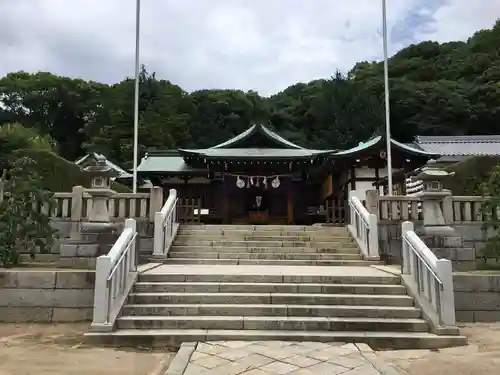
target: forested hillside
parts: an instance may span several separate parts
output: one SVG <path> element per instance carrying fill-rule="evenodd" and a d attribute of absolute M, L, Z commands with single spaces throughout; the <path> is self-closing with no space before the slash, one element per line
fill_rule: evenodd
<path fill-rule="evenodd" d="M 140 151 L 181 147 L 206 147 L 222 141 L 244 130 L 253 122 L 270 122 L 275 129 L 291 141 L 310 147 L 334 149 L 353 146 L 384 127 L 383 85 L 383 67 L 381 63 L 360 62 L 346 75 L 333 72 L 331 78 L 293 85 L 266 99 L 257 93 L 234 90 L 202 90 L 190 93 L 172 83 L 142 69 L 140 83 Z M 400 51 L 390 59 L 391 114 L 393 135 L 400 140 L 407 141 L 418 135 L 500 134 L 500 20 L 492 29 L 479 31 L 466 42 L 452 42 L 443 44 L 428 42 L 412 45 Z M 133 106 L 134 79 L 126 79 L 113 85 L 64 77 L 44 72 L 33 74 L 17 71 L 0 79 L 0 124 L 18 123 L 35 130 L 65 158 L 74 160 L 88 150 L 100 151 L 115 161 L 128 164 L 132 158 Z"/>

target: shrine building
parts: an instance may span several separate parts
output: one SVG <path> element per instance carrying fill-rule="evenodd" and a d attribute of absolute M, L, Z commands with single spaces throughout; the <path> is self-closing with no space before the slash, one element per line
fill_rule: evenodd
<path fill-rule="evenodd" d="M 386 142 L 384 137 L 378 136 L 347 150 L 320 150 L 304 148 L 285 139 L 264 125 L 256 124 L 233 138 L 212 147 L 204 149 L 183 149 L 148 152 L 142 159 L 138 169 L 138 175 L 165 189 L 166 197 L 169 189 L 176 188 L 181 207 L 195 213 L 190 219 L 206 223 L 307 224 L 322 222 L 344 223 L 345 218 L 345 207 L 349 190 L 353 190 L 361 200 L 365 200 L 365 191 L 375 186 L 383 194 L 382 183 L 387 175 Z M 391 139 L 393 172 L 409 172 L 424 165 L 438 155 L 426 151 L 413 144 L 404 144 Z M 184 220 L 191 214 L 184 210 Z"/>

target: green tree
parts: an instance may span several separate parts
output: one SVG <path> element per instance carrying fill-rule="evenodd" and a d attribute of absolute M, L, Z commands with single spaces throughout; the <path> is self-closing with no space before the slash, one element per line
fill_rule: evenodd
<path fill-rule="evenodd" d="M 33 73 L 17 72 L 8 74 L 0 80 L 0 103 L 4 106 L 0 118 L 0 124 L 17 122 L 26 127 L 37 130 L 40 134 L 49 135 L 58 143 L 61 155 L 70 160 L 74 160 L 83 153 L 82 145 L 85 135 L 83 131 L 85 124 L 92 121 L 101 108 L 100 95 L 106 85 L 60 76 L 45 72 Z"/>
<path fill-rule="evenodd" d="M 52 193 L 40 187 L 40 179 L 36 170 L 36 163 L 29 157 L 14 158 L 11 162 L 8 171 L 3 175 L 7 177 L 2 181 L 3 187 L 2 199 L 0 203 L 0 265 L 7 267 L 13 266 L 19 263 L 21 253 L 29 253 L 33 258 L 37 252 L 48 252 L 52 245 L 55 232 L 50 225 L 50 219 L 47 214 L 53 204 Z"/>
<path fill-rule="evenodd" d="M 485 220 L 484 229 L 490 232 L 488 235 L 488 239 L 486 244 L 482 250 L 482 253 L 485 258 L 493 257 L 500 258 L 500 164 L 494 167 L 488 179 L 482 184 L 481 188 L 483 195 L 486 199 L 485 203 L 483 206 L 483 213 Z"/>

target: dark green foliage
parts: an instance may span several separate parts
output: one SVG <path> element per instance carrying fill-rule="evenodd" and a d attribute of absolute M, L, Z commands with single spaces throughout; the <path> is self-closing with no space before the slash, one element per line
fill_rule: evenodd
<path fill-rule="evenodd" d="M 0 204 L 0 266 L 9 267 L 18 264 L 20 253 L 29 253 L 33 258 L 37 251 L 44 253 L 49 251 L 52 245 L 55 232 L 50 225 L 50 219 L 47 214 L 54 203 L 52 193 L 42 187 L 35 162 L 27 157 L 20 157 L 14 159 L 8 166 L 7 178 L 3 182 L 3 198 Z M 39 207 L 46 207 L 46 210 L 40 210 Z"/>
<path fill-rule="evenodd" d="M 485 220 L 484 229 L 494 232 L 490 235 L 488 235 L 488 240 L 485 246 L 482 250 L 483 255 L 485 258 L 492 257 L 500 258 L 500 164 L 499 164 L 493 168 L 488 178 L 481 186 L 483 196 L 487 198 L 484 206 L 483 207 L 483 212 L 486 216 L 487 220 Z"/>
<path fill-rule="evenodd" d="M 451 190 L 454 195 L 470 196 L 482 194 L 482 183 L 487 180 L 495 167 L 500 164 L 500 157 L 484 156 L 476 156 L 457 163 L 447 168 L 448 172 L 454 172 L 455 174 L 444 182 L 444 188 Z"/>
<path fill-rule="evenodd" d="M 14 158 L 24 157 L 28 157 L 36 162 L 41 187 L 54 192 L 71 192 L 73 187 L 78 185 L 86 187 L 90 187 L 90 180 L 89 175 L 84 172 L 79 166 L 49 151 L 43 150 L 31 150 L 27 149 L 17 151 L 13 153 Z M 129 188 L 119 183 L 113 182 L 111 188 L 118 192 L 132 192 Z"/>
<path fill-rule="evenodd" d="M 140 96 L 139 143 L 141 156 L 147 149 L 157 149 L 207 147 L 224 141 L 249 127 L 254 122 L 270 123 L 272 128 L 291 141 L 307 147 L 331 149 L 351 147 L 379 132 L 385 123 L 384 110 L 383 64 L 379 62 L 359 62 L 345 77 L 337 72 L 330 78 L 295 84 L 268 98 L 260 97 L 255 91 L 227 90 L 201 90 L 190 93 L 164 79 L 159 79 L 142 67 L 140 74 Z M 392 135 L 402 141 L 411 141 L 415 135 L 500 134 L 500 20 L 491 29 L 478 31 L 466 42 L 439 43 L 430 41 L 405 47 L 389 60 Z M 74 79 L 41 72 L 33 74 L 18 71 L 0 79 L 0 124 L 18 122 L 42 135 L 49 135 L 57 144 L 57 151 L 66 159 L 73 160 L 89 151 L 97 151 L 120 164 L 130 163 L 133 155 L 133 114 L 134 80 L 129 78 L 112 85 Z"/>

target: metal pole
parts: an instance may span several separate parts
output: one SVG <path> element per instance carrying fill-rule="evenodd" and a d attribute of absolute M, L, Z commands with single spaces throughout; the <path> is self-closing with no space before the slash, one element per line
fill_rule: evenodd
<path fill-rule="evenodd" d="M 134 137 L 133 141 L 134 145 L 133 176 L 133 194 L 137 193 L 137 177 L 138 155 L 138 134 L 139 112 L 139 48 L 140 36 L 139 32 L 140 28 L 140 0 L 136 0 L 136 33 L 135 56 L 135 80 L 134 103 Z"/>
<path fill-rule="evenodd" d="M 387 164 L 388 186 L 388 195 L 392 196 L 393 192 L 392 169 L 391 142 L 390 117 L 389 87 L 388 62 L 387 32 L 386 0 L 382 0 L 383 26 L 383 39 L 384 61 L 384 76 L 385 98 L 385 109 L 386 131 L 386 149 Z"/>

